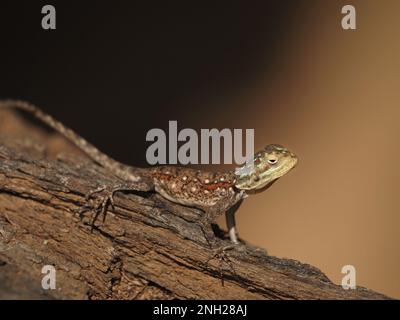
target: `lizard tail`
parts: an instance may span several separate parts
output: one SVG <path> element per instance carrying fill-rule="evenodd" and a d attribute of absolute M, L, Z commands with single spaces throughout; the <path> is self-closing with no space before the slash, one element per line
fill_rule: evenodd
<path fill-rule="evenodd" d="M 72 143 L 85 153 L 92 159 L 104 168 L 111 170 L 118 176 L 120 171 L 123 176 L 127 173 L 123 168 L 125 165 L 113 159 L 102 152 L 72 130 L 41 110 L 40 108 L 28 102 L 20 100 L 10 100 L 0 100 L 0 109 L 19 109 L 29 113 L 65 137 Z"/>

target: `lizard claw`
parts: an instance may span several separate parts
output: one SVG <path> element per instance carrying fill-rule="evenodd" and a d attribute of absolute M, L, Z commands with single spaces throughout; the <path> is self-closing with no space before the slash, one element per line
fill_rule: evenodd
<path fill-rule="evenodd" d="M 109 205 L 114 211 L 115 207 L 114 196 L 116 192 L 129 189 L 125 186 L 119 185 L 112 188 L 109 188 L 105 186 L 102 186 L 96 189 L 90 191 L 86 194 L 85 198 L 88 203 L 93 196 L 93 195 L 99 193 L 104 193 L 100 196 L 100 200 L 93 206 L 89 205 L 85 205 L 79 209 L 79 213 L 82 218 L 84 212 L 90 211 L 94 212 L 93 218 L 91 224 L 91 229 L 92 231 L 98 218 L 100 214 L 103 216 L 103 222 L 104 224 Z"/>

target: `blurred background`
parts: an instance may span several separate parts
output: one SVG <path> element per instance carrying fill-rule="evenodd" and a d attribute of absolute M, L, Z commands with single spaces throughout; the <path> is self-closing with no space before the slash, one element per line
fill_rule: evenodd
<path fill-rule="evenodd" d="M 317 266 L 335 282 L 340 284 L 342 267 L 349 264 L 356 267 L 358 284 L 400 299 L 400 202 L 399 198 L 400 76 L 400 2 L 395 0 L 303 1 L 217 2 L 165 2 L 141 4 L 130 1 L 115 1 L 101 4 L 96 1 L 70 2 L 51 1 L 57 11 L 57 30 L 45 31 L 41 27 L 43 1 L 2 1 L 0 5 L 0 98 L 19 98 L 34 102 L 85 137 L 109 155 L 128 164 L 146 166 L 145 151 L 149 144 L 145 140 L 147 131 L 156 127 L 168 130 L 168 120 L 177 120 L 180 128 L 254 128 L 256 150 L 270 143 L 284 144 L 299 156 L 299 166 L 267 191 L 246 200 L 236 215 L 241 238 L 267 249 L 270 255 L 292 258 Z M 355 5 L 357 15 L 357 31 L 341 29 L 341 8 L 347 4 Z M 211 170 L 232 167 L 206 167 Z"/>

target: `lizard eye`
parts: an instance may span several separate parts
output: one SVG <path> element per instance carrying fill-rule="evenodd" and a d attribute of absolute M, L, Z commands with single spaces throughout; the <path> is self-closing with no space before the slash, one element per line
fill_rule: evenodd
<path fill-rule="evenodd" d="M 276 156 L 272 155 L 270 155 L 267 160 L 269 164 L 275 164 L 278 160 Z"/>

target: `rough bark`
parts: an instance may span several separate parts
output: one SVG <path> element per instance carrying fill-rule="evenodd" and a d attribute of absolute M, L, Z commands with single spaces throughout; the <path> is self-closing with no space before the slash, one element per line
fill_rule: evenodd
<path fill-rule="evenodd" d="M 224 286 L 220 278 L 220 261 L 216 259 L 206 262 L 212 254 L 196 221 L 203 214 L 197 210 L 184 207 L 171 203 L 152 193 L 117 194 L 115 208 L 109 210 L 104 223 L 101 218 L 91 231 L 91 213 L 79 214 L 79 209 L 87 203 L 85 196 L 89 191 L 101 185 L 118 183 L 116 178 L 89 160 L 76 154 L 60 155 L 55 159 L 49 159 L 49 143 L 46 147 L 26 138 L 5 137 L 3 130 L 0 137 L 0 298 L 69 299 L 296 299 L 386 299 L 384 295 L 360 287 L 355 290 L 345 290 L 340 286 L 334 284 L 317 268 L 297 261 L 269 256 L 262 249 L 248 246 L 246 253 L 233 251 L 229 253 L 234 271 L 227 263 L 222 263 Z M 54 265 L 57 271 L 57 290 L 43 290 L 41 286 L 42 277 L 41 270 L 44 265 Z M 17 132 L 27 134 L 35 129 L 30 127 L 23 132 L 20 125 Z M 91 203 L 95 204 L 98 199 L 94 198 Z"/>

